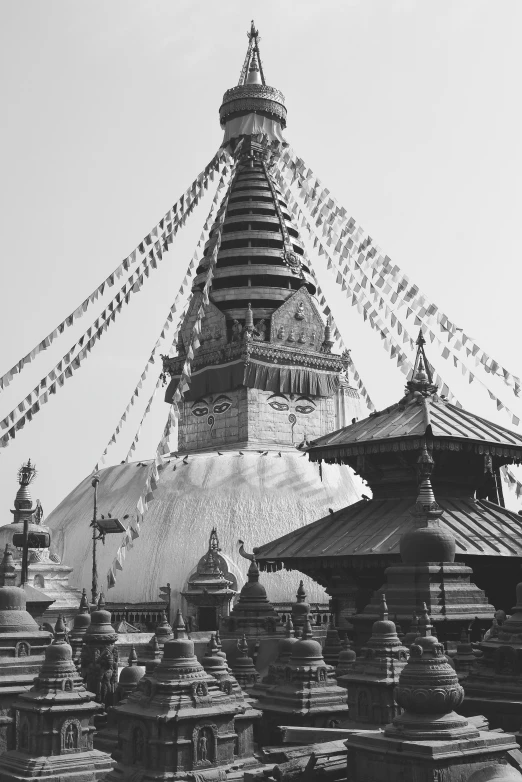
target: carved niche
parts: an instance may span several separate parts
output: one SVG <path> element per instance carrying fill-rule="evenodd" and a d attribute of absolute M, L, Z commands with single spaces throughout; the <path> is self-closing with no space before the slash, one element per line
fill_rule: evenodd
<path fill-rule="evenodd" d="M 15 657 L 23 657 L 30 656 L 30 647 L 29 643 L 23 641 L 17 643 L 15 647 Z"/>
<path fill-rule="evenodd" d="M 226 318 L 224 314 L 210 301 L 206 308 L 201 330 L 200 339 L 200 349 L 205 350 L 213 348 L 220 348 L 227 344 Z M 179 334 L 179 346 L 183 346 L 185 353 L 190 345 L 193 334 L 193 329 L 197 318 L 197 314 L 203 300 L 203 294 L 197 291 L 193 296 Z"/>
<path fill-rule="evenodd" d="M 60 744 L 62 754 L 73 753 L 78 752 L 81 748 L 81 739 L 82 733 L 81 724 L 78 720 L 72 719 L 66 719 L 62 725 L 60 731 L 60 735 L 61 739 Z"/>
<path fill-rule="evenodd" d="M 325 325 L 314 301 L 304 285 L 273 313 L 271 320 L 271 332 L 270 336 L 271 342 L 284 346 L 319 352 L 324 338 Z"/>
<path fill-rule="evenodd" d="M 147 732 L 145 727 L 141 724 L 131 723 L 129 733 L 130 764 L 133 765 L 142 766 L 146 765 L 147 758 L 146 754 L 147 742 Z"/>
<path fill-rule="evenodd" d="M 217 756 L 217 727 L 214 723 L 195 726 L 193 733 L 193 767 L 198 767 L 215 765 Z"/>

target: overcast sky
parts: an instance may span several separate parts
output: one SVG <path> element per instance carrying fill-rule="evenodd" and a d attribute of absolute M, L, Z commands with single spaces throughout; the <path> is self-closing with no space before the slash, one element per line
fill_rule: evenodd
<path fill-rule="evenodd" d="M 288 110 L 287 140 L 380 246 L 453 319 L 511 371 L 520 375 L 520 300 L 521 126 L 520 95 L 522 6 L 519 1 L 410 0 L 214 2 L 170 0 L 1 0 L 0 9 L 1 190 L 0 201 L 2 285 L 0 375 L 13 365 L 81 302 L 137 244 L 207 164 L 222 141 L 217 112 L 225 89 L 236 85 L 247 44 L 246 32 L 253 16 L 262 36 L 261 50 L 266 80 L 285 94 Z M 0 456 L 1 523 L 9 522 L 19 465 L 30 456 L 40 469 L 33 496 L 41 498 L 46 514 L 92 469 L 109 439 L 143 369 L 189 261 L 210 205 L 201 204 L 159 267 L 97 345 L 87 361 Z M 335 295 L 333 309 L 362 376 L 378 407 L 397 400 L 405 379 L 383 352 L 379 338 Z M 0 417 L 4 417 L 44 376 L 96 317 L 100 302 L 0 395 Z M 466 406 L 502 424 L 510 425 L 475 383 L 471 386 L 438 363 Z M 153 455 L 168 409 L 159 396 L 137 452 L 138 458 Z M 123 459 L 150 392 L 147 386 L 130 422 L 109 454 L 109 464 Z M 521 409 L 510 391 L 497 383 L 493 389 L 515 410 Z"/>

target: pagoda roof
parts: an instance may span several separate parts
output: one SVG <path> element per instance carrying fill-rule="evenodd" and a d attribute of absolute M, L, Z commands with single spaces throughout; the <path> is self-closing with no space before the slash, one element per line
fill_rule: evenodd
<path fill-rule="evenodd" d="M 435 394 L 427 397 L 410 397 L 364 419 L 313 441 L 309 450 L 310 460 L 344 461 L 344 458 L 362 453 L 371 453 L 374 445 L 380 450 L 400 450 L 396 441 L 405 441 L 403 448 L 419 448 L 418 442 L 428 436 L 449 443 L 466 443 L 475 445 L 479 451 L 518 459 L 522 458 L 522 435 L 491 422 L 461 408 Z M 409 447 L 406 441 L 413 441 Z"/>
<path fill-rule="evenodd" d="M 444 396 L 440 396 L 432 378 L 432 371 L 424 351 L 425 341 L 421 331 L 417 340 L 417 354 L 411 378 L 407 384 L 406 394 L 401 400 L 382 411 L 372 413 L 369 417 L 313 441 L 309 450 L 310 460 L 315 461 L 343 462 L 349 457 L 367 453 L 416 449 L 428 438 L 436 449 L 459 450 L 470 447 L 478 453 L 485 453 L 506 458 L 506 460 L 522 460 L 522 435 L 476 415 L 448 401 Z"/>
<path fill-rule="evenodd" d="M 309 562 L 314 559 L 318 565 L 339 564 L 339 558 L 367 556 L 393 558 L 400 558 L 399 544 L 402 534 L 419 526 L 411 511 L 414 500 L 410 498 L 371 500 L 362 500 L 329 515 L 260 547 L 255 550 L 256 560 L 261 568 L 268 571 L 277 570 L 283 566 L 299 569 L 299 562 Z M 477 500 L 470 498 L 440 498 L 438 502 L 443 511 L 439 521 L 441 526 L 451 532 L 456 538 L 456 556 L 522 556 L 522 526 L 520 515 L 486 500 Z"/>

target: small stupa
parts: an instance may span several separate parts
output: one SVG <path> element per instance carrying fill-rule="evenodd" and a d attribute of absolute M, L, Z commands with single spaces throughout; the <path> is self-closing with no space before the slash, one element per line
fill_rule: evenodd
<path fill-rule="evenodd" d="M 347 636 L 341 643 L 341 651 L 339 655 L 339 660 L 335 671 L 335 675 L 338 682 L 340 677 L 350 673 L 353 669 L 356 659 L 356 654 L 352 647 Z"/>
<path fill-rule="evenodd" d="M 259 727 L 259 741 L 262 745 L 280 742 L 279 725 L 296 725 L 308 727 L 335 727 L 348 719 L 348 695 L 346 690 L 336 684 L 333 667 L 326 665 L 322 652 L 321 644 L 313 638 L 310 621 L 306 619 L 301 638 L 291 646 L 291 657 L 284 666 L 284 678 L 276 674 L 275 681 L 262 682 L 260 687 L 255 687 L 252 693 L 258 697 L 258 704 L 263 712 L 263 718 Z"/>
<path fill-rule="evenodd" d="M 44 660 L 44 653 L 52 638 L 50 632 L 40 631 L 36 622 L 26 610 L 26 594 L 21 588 L 14 586 L 1 586 L 0 591 L 0 753 L 15 748 L 13 703 L 21 693 L 30 688 Z M 3 558 L 9 560 L 9 549 Z"/>
<path fill-rule="evenodd" d="M 511 616 L 501 625 L 495 620 L 495 632 L 479 644 L 479 649 L 483 656 L 476 660 L 463 683 L 467 696 L 461 708 L 462 713 L 468 715 L 481 712 L 488 720 L 492 729 L 498 728 L 509 731 L 520 732 L 522 723 L 522 667 L 520 662 L 522 651 L 522 582 L 516 586 L 516 604 L 513 608 Z"/>
<path fill-rule="evenodd" d="M 82 595 L 79 607 L 73 621 L 73 626 L 69 634 L 69 642 L 73 651 L 73 660 L 78 669 L 80 668 L 81 656 L 81 652 L 85 634 L 91 623 L 90 609 L 85 588 Z"/>
<path fill-rule="evenodd" d="M 222 625 L 222 633 L 224 638 L 231 637 L 240 637 L 244 634 L 248 637 L 275 635 L 280 627 L 280 619 L 274 607 L 268 598 L 265 587 L 259 582 L 259 570 L 255 559 L 252 555 L 246 581 L 241 590 L 238 600 L 228 617 L 223 618 Z"/>
<path fill-rule="evenodd" d="M 84 782 L 96 782 L 103 779 L 113 766 L 110 756 L 93 748 L 94 715 L 103 708 L 94 701 L 92 693 L 86 690 L 73 662 L 71 646 L 65 641 L 65 624 L 60 616 L 56 623 L 54 642 L 46 647 L 44 661 L 31 689 L 19 695 L 14 705 L 17 726 L 16 747 L 2 755 L 0 778 L 5 782 L 42 779 L 46 782 L 62 782 L 66 779 L 80 779 Z"/>
<path fill-rule="evenodd" d="M 139 665 L 145 667 L 147 673 L 152 672 L 161 659 L 165 643 L 173 639 L 174 635 L 173 630 L 167 618 L 166 612 L 163 612 L 161 619 L 155 629 L 155 633 L 147 644 L 141 648 L 139 659 Z"/>
<path fill-rule="evenodd" d="M 439 779 L 445 782 L 459 782 L 463 779 L 471 779 L 473 774 L 488 765 L 496 766 L 511 762 L 510 753 L 518 746 L 513 735 L 480 730 L 456 712 L 464 700 L 464 693 L 455 671 L 449 664 L 442 645 L 432 633 L 432 625 L 429 620 L 421 626 L 423 634 L 416 638 L 410 649 L 410 658 L 401 673 L 395 699 L 403 711 L 381 732 L 362 732 L 351 735 L 347 742 L 350 774 L 355 779 L 391 780 L 414 777 L 421 780 Z"/>
<path fill-rule="evenodd" d="M 249 653 L 248 641 L 245 634 L 237 643 L 237 647 L 239 651 L 239 655 L 235 659 L 232 668 L 232 672 L 242 689 L 250 692 L 251 688 L 260 680 L 260 675 L 255 666 L 252 658 Z"/>
<path fill-rule="evenodd" d="M 333 620 L 329 623 L 327 630 L 323 650 L 323 656 L 326 663 L 336 668 L 338 664 L 339 658 L 342 648 L 339 633 Z"/>
<path fill-rule="evenodd" d="M 222 687 L 213 675 L 207 672 L 194 655 L 194 642 L 189 639 L 182 621 L 175 621 L 175 639 L 166 643 L 162 660 L 152 673 L 142 677 L 136 690 L 112 710 L 117 722 L 121 754 L 115 769 L 107 776 L 107 782 L 121 782 L 130 778 L 135 782 L 154 778 L 193 779 L 199 774 L 202 778 L 218 769 L 223 773 L 235 763 L 246 765 L 253 764 L 253 720 L 257 715 L 245 699 L 241 704 L 235 694 Z M 213 655 L 221 666 L 226 664 L 220 656 Z M 214 774 L 207 777 L 218 779 L 219 775 Z"/>
<path fill-rule="evenodd" d="M 107 708 L 113 705 L 114 697 L 118 679 L 118 653 L 116 645 L 117 634 L 111 624 L 111 614 L 105 607 L 104 595 L 100 594 L 96 610 L 91 613 L 91 622 L 84 635 L 81 653 L 81 674 L 89 690 L 95 694 L 96 701 Z"/>
<path fill-rule="evenodd" d="M 72 572 L 72 568 L 62 564 L 59 555 L 51 549 L 52 539 L 50 529 L 45 525 L 43 509 L 39 500 L 33 505 L 30 487 L 37 475 L 36 467 L 30 459 L 19 468 L 17 476 L 19 487 L 14 500 L 13 521 L 0 527 L 0 551 L 4 550 L 6 543 L 14 547 L 13 554 L 17 585 L 21 585 L 23 565 L 23 544 L 24 524 L 27 524 L 28 544 L 26 571 L 26 584 L 44 594 L 44 599 L 48 600 L 49 608 L 44 607 L 43 621 L 53 627 L 59 615 L 64 616 L 67 623 L 71 623 L 76 612 L 80 596 L 79 590 L 69 585 L 69 576 Z"/>
<path fill-rule="evenodd" d="M 296 600 L 292 605 L 292 610 L 291 608 L 293 626 L 297 631 L 301 631 L 307 619 L 310 619 L 310 606 L 308 602 L 303 580 L 301 580 L 296 595 Z"/>
<path fill-rule="evenodd" d="M 383 593 L 382 597 L 380 619 L 374 623 L 371 637 L 347 673 L 343 675 L 337 674 L 337 682 L 348 689 L 349 715 L 351 720 L 358 723 L 368 723 L 374 726 L 384 725 L 392 721 L 401 711 L 394 697 L 400 674 L 407 663 L 408 651 L 401 643 L 398 637 L 395 624 L 389 619 L 385 596 Z"/>
<path fill-rule="evenodd" d="M 438 634 L 442 641 L 458 642 L 462 633 L 474 620 L 483 621 L 484 627 L 492 620 L 495 610 L 488 602 L 484 592 L 471 581 L 473 573 L 471 568 L 455 560 L 455 536 L 438 522 L 443 512 L 436 501 L 431 482 L 431 477 L 434 467 L 434 459 L 424 443 L 417 460 L 417 471 L 419 482 L 417 501 L 410 511 L 416 523 L 416 527 L 404 533 L 400 540 L 400 551 L 402 563 L 388 567 L 385 572 L 385 582 L 361 613 L 351 618 L 356 630 L 356 647 L 360 648 L 370 635 L 372 623 L 377 619 L 382 592 L 386 594 L 388 605 L 392 614 L 396 614 L 402 626 L 408 626 L 412 614 L 419 611 L 424 603 L 427 605 Z"/>

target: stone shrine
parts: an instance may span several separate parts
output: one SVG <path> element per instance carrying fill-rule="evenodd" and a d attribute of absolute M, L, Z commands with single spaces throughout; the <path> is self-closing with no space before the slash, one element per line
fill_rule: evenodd
<path fill-rule="evenodd" d="M 20 693 L 14 705 L 17 729 L 16 747 L 1 756 L 0 763 L 0 779 L 4 782 L 15 782 L 41 779 L 47 782 L 62 782 L 66 779 L 77 779 L 83 782 L 96 782 L 105 778 L 113 763 L 108 755 L 93 748 L 94 716 L 102 707 L 94 702 L 92 694 L 87 692 L 72 660 L 72 650 L 65 640 L 65 625 L 60 617 L 57 621 L 54 641 L 45 649 L 45 659 L 31 689 Z"/>
<path fill-rule="evenodd" d="M 69 642 L 73 651 L 73 660 L 77 668 L 80 669 L 81 661 L 81 655 L 84 638 L 87 630 L 91 623 L 91 618 L 89 605 L 85 588 L 83 590 L 79 607 L 73 621 L 73 625 L 68 635 Z"/>
<path fill-rule="evenodd" d="M 2 586 L 0 590 L 0 753 L 13 749 L 15 745 L 13 704 L 20 694 L 30 688 L 44 660 L 44 653 L 51 640 L 50 633 L 39 630 L 38 625 L 26 610 L 26 596 L 22 589 L 12 586 Z"/>
<path fill-rule="evenodd" d="M 231 601 L 237 593 L 237 579 L 229 570 L 227 561 L 221 554 L 216 527 L 211 532 L 207 553 L 200 559 L 195 572 L 189 577 L 187 587 L 181 594 L 186 604 L 187 625 L 190 631 L 215 631 L 219 629 L 219 622 L 221 618 L 229 615 Z"/>
<path fill-rule="evenodd" d="M 354 660 L 345 674 L 341 675 L 336 671 L 337 683 L 348 690 L 349 718 L 356 723 L 367 723 L 372 726 L 386 725 L 402 712 L 395 700 L 395 690 L 399 682 L 400 675 L 407 662 L 409 653 L 399 640 L 394 622 L 388 619 L 388 612 L 384 594 L 382 597 L 380 619 L 374 623 L 371 636 L 358 658 Z"/>
<path fill-rule="evenodd" d="M 240 687 L 248 693 L 260 679 L 260 675 L 255 666 L 253 660 L 249 655 L 248 641 L 245 634 L 238 640 L 237 645 L 239 652 L 234 661 L 232 667 L 232 672 Z"/>
<path fill-rule="evenodd" d="M 161 659 L 163 652 L 165 643 L 174 639 L 174 634 L 171 625 L 169 624 L 165 611 L 160 621 L 156 627 L 155 632 L 147 645 L 141 648 L 139 658 L 139 665 L 145 667 L 147 673 L 152 672 Z"/>
<path fill-rule="evenodd" d="M 282 650 L 285 655 L 291 650 L 290 657 L 286 663 L 279 656 L 279 665 L 270 668 L 269 678 L 253 688 L 252 693 L 258 700 L 258 704 L 263 713 L 263 718 L 259 727 L 259 743 L 264 744 L 280 743 L 281 738 L 278 729 L 279 725 L 296 725 L 314 727 L 333 727 L 348 719 L 348 695 L 345 689 L 336 684 L 333 667 L 325 664 L 320 643 L 313 639 L 310 622 L 306 619 L 301 638 L 291 645 L 285 644 Z"/>
<path fill-rule="evenodd" d="M 176 638 L 165 644 L 163 659 L 153 672 L 142 678 L 137 689 L 114 709 L 118 730 L 121 755 L 116 767 L 107 778 L 107 782 L 127 780 L 132 773 L 133 782 L 154 778 L 195 779 L 194 773 L 205 775 L 216 769 L 224 771 L 234 764 L 254 764 L 253 754 L 252 721 L 257 717 L 246 700 L 241 701 L 228 685 L 221 686 L 213 676 L 207 673 L 194 655 L 194 643 L 188 638 L 183 626 L 175 628 Z M 236 729 L 236 717 L 241 725 L 239 734 Z M 247 713 L 251 713 L 251 718 L 243 719 Z"/>
<path fill-rule="evenodd" d="M 516 764 L 510 754 L 518 747 L 513 735 L 479 730 L 455 711 L 464 701 L 464 692 L 458 681 L 457 674 L 445 658 L 443 646 L 431 632 L 432 627 L 429 621 L 411 647 L 409 660 L 401 672 L 395 698 L 403 711 L 380 733 L 359 733 L 351 735 L 346 744 L 348 748 L 348 779 L 359 780 L 370 779 L 374 782 L 394 782 L 400 779 L 414 779 L 418 782 L 431 782 L 435 779 L 447 782 L 460 782 L 489 765 Z"/>

